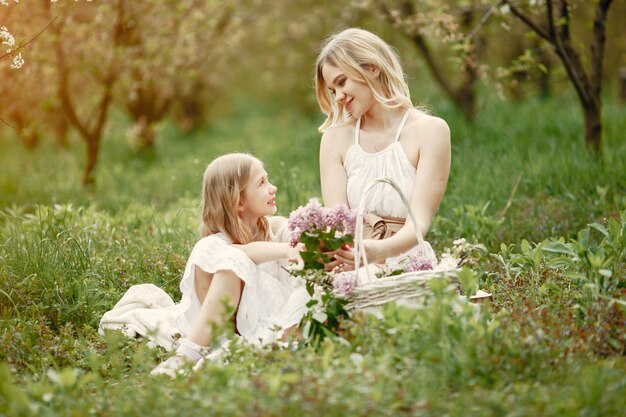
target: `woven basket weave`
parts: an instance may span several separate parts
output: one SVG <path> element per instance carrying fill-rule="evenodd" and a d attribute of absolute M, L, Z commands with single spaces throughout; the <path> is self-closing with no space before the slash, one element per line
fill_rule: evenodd
<path fill-rule="evenodd" d="M 377 183 L 385 183 L 391 185 L 401 198 L 408 211 L 411 222 L 414 227 L 418 243 L 417 250 L 419 255 L 436 260 L 430 246 L 426 244 L 420 231 L 415 217 L 410 207 L 408 200 L 396 183 L 391 178 L 379 178 L 370 182 L 362 195 L 358 209 L 355 236 L 355 264 L 359 266 L 362 259 L 364 267 L 357 269 L 357 281 L 360 274 L 368 274 L 368 282 L 358 285 L 351 293 L 348 298 L 350 303 L 345 307 L 349 310 L 380 306 L 393 301 L 409 300 L 413 303 L 425 303 L 432 292 L 428 284 L 430 280 L 440 278 L 458 286 L 458 269 L 439 269 L 410 272 L 378 279 L 371 277 L 363 242 L 363 219 L 368 193 Z"/>

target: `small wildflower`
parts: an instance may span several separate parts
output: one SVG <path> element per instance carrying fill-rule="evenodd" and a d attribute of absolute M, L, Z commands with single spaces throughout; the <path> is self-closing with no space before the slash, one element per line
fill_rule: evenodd
<path fill-rule="evenodd" d="M 460 262 L 460 259 L 449 253 L 443 253 L 439 262 L 437 266 L 438 271 L 439 270 L 448 270 L 457 268 Z"/>
<path fill-rule="evenodd" d="M 335 274 L 333 280 L 333 286 L 336 291 L 343 296 L 347 296 L 350 295 L 356 286 L 357 280 L 355 271 L 346 271 Z"/>
<path fill-rule="evenodd" d="M 10 67 L 10 68 L 14 69 L 18 69 L 22 67 L 23 66 L 25 61 L 24 60 L 22 57 L 21 53 L 19 53 L 13 58 L 13 62 Z"/>
<path fill-rule="evenodd" d="M 6 52 L 11 52 L 11 48 L 15 45 L 15 39 L 13 35 L 8 31 L 7 27 L 1 25 L 0 30 L 0 38 L 3 39 L 2 45 L 6 45 L 10 48 L 6 50 L 8 51 Z"/>
<path fill-rule="evenodd" d="M 404 259 L 403 265 L 404 263 L 404 272 L 412 272 L 428 270 L 432 270 L 434 266 L 433 265 L 433 261 L 430 259 L 425 257 L 409 256 Z"/>

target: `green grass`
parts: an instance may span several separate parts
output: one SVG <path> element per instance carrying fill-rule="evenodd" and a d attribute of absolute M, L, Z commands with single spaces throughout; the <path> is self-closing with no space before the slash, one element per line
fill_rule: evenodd
<path fill-rule="evenodd" d="M 481 313 L 437 285 L 432 305 L 417 311 L 387 306 L 382 320 L 360 315 L 342 325 L 341 340 L 327 340 L 317 351 L 308 346 L 294 350 L 235 348 L 234 360 L 226 366 L 211 365 L 189 377 L 172 381 L 145 377 L 165 353 L 116 334 L 97 335 L 97 321 L 133 283 L 155 283 L 178 300 L 178 281 L 196 236 L 200 182 L 205 165 L 215 156 L 230 151 L 249 151 L 263 160 L 278 190 L 279 211 L 285 214 L 319 193 L 318 159 L 320 119 L 290 111 L 275 111 L 248 104 L 204 131 L 181 133 L 166 123 L 157 147 L 149 153 L 137 153 L 126 143 L 124 118 L 118 116 L 107 133 L 97 171 L 97 189 L 89 191 L 80 186 L 83 146 L 75 142 L 63 150 L 48 142 L 29 153 L 5 131 L 0 144 L 0 415 L 190 415 L 202 412 L 214 415 L 381 415 L 524 416 L 625 415 L 626 293 L 626 213 L 626 146 L 622 105 L 612 100 L 605 104 L 605 159 L 592 158 L 583 147 L 578 105 L 568 97 L 509 104 L 485 99 L 476 125 L 467 125 L 446 103 L 434 101 L 432 108 L 450 123 L 453 140 L 453 163 L 448 189 L 428 237 L 439 252 L 460 237 L 487 245 L 487 252 L 472 255 L 467 281 L 470 288 L 487 288 L 495 294 L 493 304 L 484 306 Z"/>

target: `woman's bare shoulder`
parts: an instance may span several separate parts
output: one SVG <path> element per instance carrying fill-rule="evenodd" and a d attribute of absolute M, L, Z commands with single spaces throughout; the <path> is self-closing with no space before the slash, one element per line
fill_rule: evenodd
<path fill-rule="evenodd" d="M 327 149 L 334 149 L 341 152 L 346 150 L 354 141 L 355 123 L 342 125 L 333 126 L 326 129 L 322 135 L 322 140 L 321 147 Z"/>
<path fill-rule="evenodd" d="M 405 128 L 410 137 L 414 138 L 419 141 L 450 143 L 450 130 L 447 122 L 443 119 L 423 112 L 416 109 L 417 110 L 413 110 Z"/>

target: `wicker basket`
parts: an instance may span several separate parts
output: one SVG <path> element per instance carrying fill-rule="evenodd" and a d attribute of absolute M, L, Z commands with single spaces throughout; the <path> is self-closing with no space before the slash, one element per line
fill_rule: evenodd
<path fill-rule="evenodd" d="M 377 307 L 392 301 L 409 301 L 413 304 L 425 303 L 432 292 L 428 283 L 432 279 L 440 278 L 458 286 L 458 268 L 426 270 L 406 273 L 377 279 L 370 276 L 371 272 L 369 268 L 363 243 L 363 219 L 368 193 L 377 183 L 385 183 L 391 185 L 399 195 L 407 209 L 412 223 L 414 227 L 418 243 L 417 249 L 419 255 L 436 259 L 431 247 L 424 240 L 417 224 L 416 218 L 411 210 L 408 200 L 396 183 L 389 178 L 379 178 L 370 182 L 362 195 L 358 209 L 355 236 L 355 264 L 359 266 L 362 259 L 364 267 L 357 268 L 357 281 L 359 274 L 368 274 L 368 282 L 359 285 L 350 293 L 347 309 L 362 309 L 372 307 Z"/>

